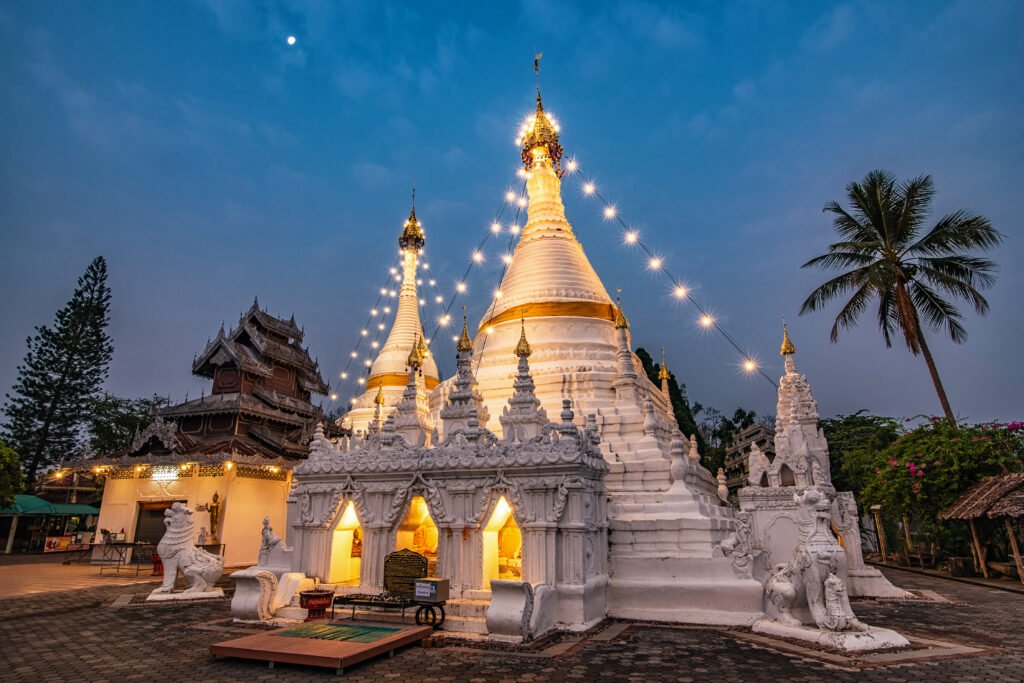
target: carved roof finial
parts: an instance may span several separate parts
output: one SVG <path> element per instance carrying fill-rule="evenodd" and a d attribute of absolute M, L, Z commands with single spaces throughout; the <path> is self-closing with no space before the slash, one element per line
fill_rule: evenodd
<path fill-rule="evenodd" d="M 662 361 L 660 370 L 658 375 L 659 380 L 666 380 L 670 379 L 670 375 L 669 371 L 667 367 L 667 363 L 665 351 L 664 347 L 662 347 Z"/>
<path fill-rule="evenodd" d="M 539 85 L 539 62 L 543 54 L 538 52 L 534 60 L 536 87 L 536 110 L 532 121 L 522 135 L 522 160 L 527 170 L 531 169 L 534 161 L 532 151 L 538 147 L 544 147 L 555 171 L 560 174 L 560 160 L 564 151 L 559 142 L 559 134 L 544 110 Z"/>
<path fill-rule="evenodd" d="M 461 335 L 457 345 L 457 351 L 459 352 L 472 351 L 472 341 L 469 335 L 468 330 L 466 311 L 466 306 L 462 305 L 464 322 Z"/>
<path fill-rule="evenodd" d="M 383 386 L 380 386 L 374 400 L 375 405 L 380 406 L 385 406 L 385 400 L 383 392 Z"/>
<path fill-rule="evenodd" d="M 415 209 L 415 188 L 413 188 L 411 209 L 409 217 L 405 222 L 403 226 L 403 231 L 398 240 L 399 245 L 402 250 L 408 250 L 419 251 L 425 244 L 425 237 L 421 225 L 416 216 Z"/>
<path fill-rule="evenodd" d="M 784 318 L 783 320 L 784 334 L 780 350 L 780 354 L 784 356 L 795 354 L 796 350 L 788 334 L 788 330 Z"/>
<path fill-rule="evenodd" d="M 629 329 L 629 323 L 623 311 L 621 303 L 621 288 L 617 288 L 616 307 L 616 313 L 614 323 L 616 329 Z"/>
<path fill-rule="evenodd" d="M 532 350 L 527 340 L 525 330 L 525 317 L 521 317 L 521 335 L 515 350 L 515 355 L 520 358 L 524 357 L 528 357 L 532 354 Z"/>

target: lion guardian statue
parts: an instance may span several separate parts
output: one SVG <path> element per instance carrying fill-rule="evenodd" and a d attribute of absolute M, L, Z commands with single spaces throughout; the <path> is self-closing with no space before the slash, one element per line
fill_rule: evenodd
<path fill-rule="evenodd" d="M 166 531 L 156 547 L 164 566 L 164 576 L 162 585 L 153 591 L 153 594 L 170 593 L 173 589 L 178 571 L 182 572 L 188 584 L 182 594 L 187 595 L 208 592 L 223 572 L 224 559 L 194 545 L 194 528 L 192 518 L 193 511 L 180 502 L 176 502 L 164 512 Z"/>

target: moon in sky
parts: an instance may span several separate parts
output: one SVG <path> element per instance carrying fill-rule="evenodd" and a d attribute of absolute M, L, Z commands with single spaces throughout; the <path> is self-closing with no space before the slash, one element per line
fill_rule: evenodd
<path fill-rule="evenodd" d="M 288 45 L 294 45 L 296 42 L 296 38 L 294 35 L 290 35 L 287 37 L 287 41 Z"/>

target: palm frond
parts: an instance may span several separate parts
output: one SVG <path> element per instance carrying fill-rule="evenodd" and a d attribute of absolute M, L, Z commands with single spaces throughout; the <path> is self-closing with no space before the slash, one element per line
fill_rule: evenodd
<path fill-rule="evenodd" d="M 956 344 L 963 344 L 967 339 L 967 331 L 960 323 L 961 315 L 954 306 L 925 284 L 919 281 L 909 282 L 907 288 L 916 310 L 932 328 L 937 330 L 946 327 L 951 338 Z"/>
<path fill-rule="evenodd" d="M 916 178 L 903 181 L 899 186 L 897 191 L 901 200 L 899 214 L 897 221 L 897 244 L 904 245 L 915 239 L 930 209 L 934 193 L 934 186 L 931 176 L 923 175 Z"/>
<path fill-rule="evenodd" d="M 834 214 L 833 226 L 840 235 L 847 240 L 858 242 L 877 242 L 880 237 L 870 220 L 864 221 L 855 217 L 848 212 L 838 203 L 830 200 L 823 208 L 823 212 Z"/>
<path fill-rule="evenodd" d="M 837 251 L 822 255 L 814 258 L 803 264 L 804 268 L 816 266 L 827 268 L 837 268 L 845 266 L 866 266 L 875 263 L 877 256 L 870 254 Z"/>
<path fill-rule="evenodd" d="M 933 228 L 919 240 L 905 249 L 904 254 L 908 256 L 943 256 L 961 253 L 973 248 L 988 249 L 1000 245 L 1003 236 L 993 227 L 987 218 L 960 210 L 946 216 L 939 220 Z"/>
<path fill-rule="evenodd" d="M 853 289 L 865 283 L 869 267 L 863 267 L 840 275 L 822 284 L 811 293 L 801 306 L 800 315 L 818 310 L 826 305 L 832 300 Z"/>
<path fill-rule="evenodd" d="M 881 291 L 879 296 L 878 319 L 878 324 L 882 331 L 884 340 L 887 348 L 891 348 L 894 334 L 894 326 L 898 326 L 899 323 L 895 308 L 894 294 L 892 289 L 886 289 Z"/>
<path fill-rule="evenodd" d="M 840 330 L 844 328 L 848 328 L 853 326 L 860 315 L 866 309 L 873 290 L 870 282 L 865 281 L 847 302 L 840 311 L 835 320 L 830 335 L 830 339 L 833 343 L 837 342 Z"/>
<path fill-rule="evenodd" d="M 915 282 L 922 278 L 931 285 L 958 298 L 972 303 L 978 315 L 986 315 L 989 309 L 989 305 L 985 297 L 979 292 L 974 283 L 978 276 L 970 271 L 965 275 L 963 266 L 945 262 L 941 259 L 921 259 L 918 264 Z"/>

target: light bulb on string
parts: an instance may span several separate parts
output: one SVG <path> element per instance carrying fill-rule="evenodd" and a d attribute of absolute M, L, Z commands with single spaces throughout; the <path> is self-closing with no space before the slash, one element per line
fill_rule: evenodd
<path fill-rule="evenodd" d="M 688 291 L 685 286 L 680 285 L 675 288 L 673 293 L 676 299 L 684 299 L 688 295 Z"/>
<path fill-rule="evenodd" d="M 371 316 L 375 316 L 378 315 L 378 311 L 376 308 L 372 308 L 370 312 Z"/>
<path fill-rule="evenodd" d="M 348 373 L 346 372 L 342 372 L 340 375 L 341 379 L 343 379 L 343 380 L 348 378 Z"/>
<path fill-rule="evenodd" d="M 441 295 L 437 295 L 436 297 L 435 295 L 435 302 L 439 304 L 443 302 L 443 298 Z"/>
<path fill-rule="evenodd" d="M 699 324 L 703 327 L 707 329 L 713 327 L 715 323 L 714 317 L 709 314 L 703 314 L 699 319 Z"/>
<path fill-rule="evenodd" d="M 364 361 L 364 365 L 367 367 L 371 367 L 372 365 L 372 361 L 369 359 L 365 359 Z"/>
<path fill-rule="evenodd" d="M 358 354 L 356 351 L 352 351 L 350 355 L 351 355 L 352 358 L 358 358 Z"/>
<path fill-rule="evenodd" d="M 331 401 L 335 401 L 338 399 L 338 395 L 336 393 L 332 393 L 330 396 Z"/>
<path fill-rule="evenodd" d="M 494 292 L 494 296 L 496 299 L 500 299 L 503 295 L 502 291 L 500 289 L 496 289 Z"/>
<path fill-rule="evenodd" d="M 497 222 L 493 222 L 495 223 L 492 223 L 490 228 L 492 232 L 492 233 L 497 234 L 501 232 L 501 224 Z"/>
<path fill-rule="evenodd" d="M 743 368 L 745 372 L 750 373 L 754 372 L 759 368 L 755 360 L 751 358 L 746 358 L 743 363 Z"/>
<path fill-rule="evenodd" d="M 637 230 L 628 230 L 624 235 L 624 242 L 628 244 L 634 244 L 638 241 L 639 237 Z"/>
<path fill-rule="evenodd" d="M 511 226 L 510 224 L 509 230 L 512 235 L 516 235 L 519 234 L 520 230 L 520 226 L 516 224 L 512 224 Z"/>
<path fill-rule="evenodd" d="M 567 162 L 566 166 L 569 172 L 575 172 L 578 167 L 578 163 L 574 158 L 570 158 Z"/>
<path fill-rule="evenodd" d="M 663 260 L 659 257 L 651 257 L 648 262 L 648 268 L 651 270 L 659 270 L 663 264 Z"/>
<path fill-rule="evenodd" d="M 377 325 L 379 330 L 384 330 L 385 328 L 385 324 L 381 323 Z"/>
<path fill-rule="evenodd" d="M 475 251 L 472 256 L 472 259 L 475 263 L 479 264 L 484 261 L 484 257 L 483 253 L 479 251 Z"/>
<path fill-rule="evenodd" d="M 365 385 L 366 381 L 364 378 L 360 377 L 358 380 L 358 384 L 363 385 Z"/>
<path fill-rule="evenodd" d="M 607 205 L 604 210 L 604 216 L 606 219 L 610 219 L 614 218 L 616 214 L 616 208 L 612 205 Z"/>
<path fill-rule="evenodd" d="M 396 275 L 397 273 L 397 268 L 393 267 L 392 266 L 389 270 L 390 274 L 392 275 Z"/>
<path fill-rule="evenodd" d="M 505 264 L 511 264 L 512 260 L 512 255 L 510 254 L 506 254 L 502 257 Z"/>
<path fill-rule="evenodd" d="M 506 192 L 505 197 L 506 201 L 510 203 L 515 202 L 517 196 L 515 192 L 510 190 Z"/>
<path fill-rule="evenodd" d="M 463 282 L 459 282 L 456 284 L 456 288 L 457 292 L 461 293 L 465 293 L 467 290 L 467 285 Z"/>
<path fill-rule="evenodd" d="M 594 194 L 596 190 L 596 187 L 594 183 L 589 181 L 583 184 L 583 192 L 588 195 Z"/>
<path fill-rule="evenodd" d="M 381 288 L 380 293 L 382 296 L 386 296 L 388 291 L 386 288 Z"/>
<path fill-rule="evenodd" d="M 432 279 L 430 280 L 429 281 L 429 285 L 432 287 L 436 286 L 436 280 Z"/>
<path fill-rule="evenodd" d="M 430 264 L 428 263 L 423 263 L 422 266 L 423 270 L 429 270 L 430 268 Z"/>
<path fill-rule="evenodd" d="M 519 197 L 517 201 L 517 205 L 521 208 L 525 208 L 528 204 L 528 200 L 524 197 Z"/>
<path fill-rule="evenodd" d="M 379 342 L 375 340 L 371 344 L 371 348 L 375 349 L 379 347 Z"/>
<path fill-rule="evenodd" d="M 396 290 L 393 290 L 393 289 L 389 291 L 389 296 L 393 298 L 394 297 L 397 295 Z"/>
<path fill-rule="evenodd" d="M 364 329 L 363 328 L 360 332 L 361 336 L 367 336 L 368 334 L 368 330 Z"/>

